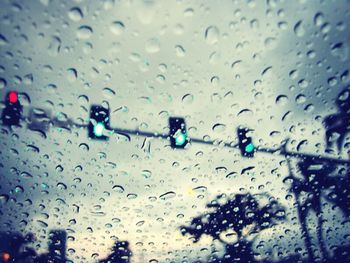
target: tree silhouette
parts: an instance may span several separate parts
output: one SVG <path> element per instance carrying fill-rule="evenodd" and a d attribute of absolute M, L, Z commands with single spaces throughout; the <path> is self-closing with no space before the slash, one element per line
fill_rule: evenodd
<path fill-rule="evenodd" d="M 322 255 L 325 260 L 329 259 L 326 243 L 323 236 L 323 226 L 322 199 L 327 200 L 333 204 L 333 207 L 337 206 L 341 209 L 345 216 L 349 216 L 350 212 L 350 193 L 348 187 L 350 181 L 349 174 L 349 170 L 343 169 L 347 172 L 345 176 L 334 174 L 337 170 L 335 164 L 328 161 L 315 160 L 311 158 L 305 158 L 297 163 L 298 171 L 303 177 L 302 179 L 293 175 L 291 167 L 289 167 L 290 175 L 284 179 L 286 181 L 291 180 L 292 182 L 291 191 L 295 194 L 297 202 L 296 203 L 301 224 L 310 261 L 315 260 L 311 246 L 311 238 L 307 226 L 307 218 L 310 212 L 314 212 L 316 214 L 318 222 L 317 233 L 317 238 L 320 245 Z M 305 196 L 304 198 L 300 198 L 304 192 Z M 289 158 L 288 160 L 287 158 L 289 166 L 290 166 Z"/>
<path fill-rule="evenodd" d="M 67 234 L 65 230 L 57 229 L 50 231 L 49 236 L 48 248 L 48 252 L 42 254 L 38 257 L 36 262 L 41 263 L 47 262 L 58 263 L 64 263 L 67 261 L 66 254 L 66 246 Z"/>
<path fill-rule="evenodd" d="M 332 137 L 337 134 L 336 143 L 339 154 L 342 150 L 346 134 L 350 131 L 350 88 L 345 88 L 347 89 L 342 90 L 338 96 L 336 103 L 338 109 L 338 113 L 329 115 L 325 117 L 323 123 L 325 127 L 326 131 L 325 137 L 327 146 L 327 151 L 331 151 L 331 149 L 333 142 Z"/>
<path fill-rule="evenodd" d="M 26 246 L 34 241 L 34 235 L 30 233 L 24 236 L 22 234 L 14 232 L 0 232 L 0 262 L 34 262 L 37 255 L 33 248 Z"/>
<path fill-rule="evenodd" d="M 296 178 L 290 171 L 290 177 L 293 181 L 291 190 L 296 195 L 298 208 L 298 212 L 305 238 L 306 245 L 309 256 L 313 261 L 313 252 L 311 248 L 311 241 L 307 227 L 307 219 L 308 213 L 312 211 L 316 214 L 318 219 L 317 236 L 323 257 L 326 261 L 329 257 L 325 241 L 322 234 L 323 229 L 322 202 L 321 197 L 333 204 L 333 207 L 338 206 L 346 216 L 350 216 L 350 193 L 348 187 L 350 180 L 350 167 L 343 168 L 345 175 L 333 174 L 336 170 L 336 165 L 330 161 L 319 161 L 309 158 L 305 158 L 298 162 L 299 172 L 304 176 L 303 180 Z M 335 102 L 338 109 L 337 113 L 326 116 L 323 121 L 326 131 L 325 135 L 327 151 L 332 152 L 333 145 L 335 141 L 339 155 L 341 154 L 346 134 L 350 131 L 350 88 L 345 88 L 339 94 Z M 307 196 L 303 203 L 298 200 L 303 191 Z"/>
<path fill-rule="evenodd" d="M 191 220 L 190 226 L 183 226 L 180 228 L 183 235 L 188 234 L 192 236 L 194 242 L 196 242 L 204 235 L 210 235 L 214 240 L 218 240 L 225 245 L 225 254 L 220 262 L 233 262 L 237 261 L 244 262 L 254 262 L 252 244 L 258 234 L 263 230 L 271 227 L 278 223 L 278 221 L 285 219 L 284 208 L 276 200 L 264 193 L 263 196 L 268 197 L 268 203 L 262 206 L 257 202 L 256 195 L 247 194 L 237 194 L 227 200 L 226 195 L 220 195 L 206 206 L 213 212 L 207 212 Z M 237 236 L 237 242 L 231 244 L 223 239 L 223 234 L 229 230 L 234 231 Z"/>
<path fill-rule="evenodd" d="M 332 182 L 331 186 L 329 189 L 330 191 L 325 197 L 328 201 L 332 203 L 334 207 L 338 207 L 341 209 L 345 216 L 349 217 L 350 215 L 350 188 L 349 190 L 350 182 L 350 167 L 348 167 L 341 170 L 344 170 L 346 174 L 344 175 L 340 175 L 334 176 L 331 178 Z"/>
<path fill-rule="evenodd" d="M 309 212 L 314 211 L 318 219 L 317 236 L 320 246 L 322 255 L 324 259 L 328 259 L 329 255 L 328 254 L 326 245 L 322 233 L 323 229 L 323 225 L 322 202 L 321 198 L 323 194 L 323 190 L 328 189 L 332 186 L 334 182 L 333 178 L 329 176 L 336 168 L 334 164 L 327 162 L 323 162 L 314 160 L 310 158 L 305 158 L 298 162 L 298 167 L 300 172 L 303 176 L 304 180 L 293 178 L 292 190 L 296 195 L 298 199 L 302 192 L 306 193 L 307 195 L 303 203 L 299 203 L 301 210 L 300 217 L 302 224 L 306 226 L 306 220 Z M 308 239 L 311 237 L 307 237 Z"/>
<path fill-rule="evenodd" d="M 100 263 L 129 263 L 132 255 L 132 253 L 129 247 L 129 242 L 127 241 L 117 241 L 112 248 L 112 252 L 107 258 L 100 261 Z"/>

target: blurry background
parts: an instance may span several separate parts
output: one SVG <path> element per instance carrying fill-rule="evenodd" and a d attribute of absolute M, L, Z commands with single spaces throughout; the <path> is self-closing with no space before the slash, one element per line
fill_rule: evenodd
<path fill-rule="evenodd" d="M 8 91 L 18 90 L 26 117 L 31 107 L 44 109 L 61 119 L 71 118 L 77 123 L 88 124 L 90 105 L 101 104 L 110 109 L 112 127 L 168 134 L 168 116 L 181 116 L 185 118 L 189 137 L 237 143 L 236 130 L 239 124 L 254 129 L 252 136 L 256 145 L 278 148 L 284 139 L 290 138 L 287 148 L 291 150 L 326 155 L 325 130 L 322 120 L 327 115 L 337 112 L 335 101 L 340 91 L 349 86 L 349 27 L 350 1 L 280 1 L 276 0 L 258 1 L 113 1 L 58 1 L 50 0 L 14 1 L 0 0 L 0 95 L 3 102 Z M 223 253 L 223 245 L 207 237 L 194 244 L 187 236 L 182 236 L 179 227 L 205 211 L 205 205 L 221 193 L 227 194 L 249 192 L 253 194 L 267 192 L 286 207 L 286 221 L 261 233 L 255 243 L 254 251 L 260 256 L 275 259 L 297 252 L 305 252 L 293 197 L 283 180 L 289 173 L 284 157 L 257 153 L 253 159 L 242 158 L 239 150 L 191 143 L 185 150 L 171 150 L 168 141 L 134 136 L 130 140 L 119 134 L 113 134 L 108 142 L 90 140 L 84 128 L 60 129 L 53 126 L 47 131 L 30 131 L 23 121 L 21 127 L 1 127 L 0 188 L 1 230 L 36 234 L 34 246 L 39 252 L 47 250 L 48 233 L 52 229 L 64 229 L 68 233 L 67 258 L 75 262 L 94 262 L 107 256 L 115 240 L 128 240 L 133 253 L 132 262 L 192 262 L 199 258 L 203 260 L 210 255 L 214 247 Z M 350 243 L 349 220 L 336 208 L 324 203 L 325 232 L 328 248 Z M 315 235 L 316 216 L 309 218 L 311 235 Z M 346 147 L 340 157 L 349 158 Z"/>

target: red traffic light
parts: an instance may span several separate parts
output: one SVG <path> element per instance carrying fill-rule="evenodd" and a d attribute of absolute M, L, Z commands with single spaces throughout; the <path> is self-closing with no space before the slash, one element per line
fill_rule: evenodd
<path fill-rule="evenodd" d="M 10 91 L 8 94 L 8 99 L 10 103 L 17 103 L 18 99 L 18 95 L 17 92 L 13 91 Z"/>
<path fill-rule="evenodd" d="M 5 107 L 2 112 L 1 117 L 3 126 L 4 125 L 10 125 L 8 126 L 15 125 L 19 125 L 23 108 L 19 100 L 18 93 L 15 91 L 9 91 L 6 96 L 5 103 Z"/>
<path fill-rule="evenodd" d="M 2 262 L 9 262 L 11 258 L 10 254 L 7 252 L 2 252 L 1 255 L 0 260 L 1 258 Z"/>

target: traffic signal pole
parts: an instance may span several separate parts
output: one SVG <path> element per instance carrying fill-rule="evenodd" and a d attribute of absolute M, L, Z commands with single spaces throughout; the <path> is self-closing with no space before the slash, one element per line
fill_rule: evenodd
<path fill-rule="evenodd" d="M 350 165 L 350 160 L 342 159 L 329 156 L 324 156 L 316 154 L 308 153 L 303 153 L 292 151 L 286 151 L 284 145 L 282 145 L 277 148 L 273 148 L 256 146 L 254 150 L 257 154 L 258 152 L 262 153 L 283 156 L 283 157 L 302 158 L 311 158 L 315 160 L 338 163 L 339 164 Z M 151 132 L 141 131 L 137 129 L 126 129 L 115 127 L 109 127 L 108 131 L 112 134 L 116 133 L 125 136 L 131 141 L 131 136 L 136 136 L 152 138 L 167 140 L 171 140 L 169 134 L 160 133 L 156 132 Z M 238 142 L 237 144 L 222 141 L 218 140 L 205 140 L 197 138 L 192 138 L 188 136 L 189 142 L 191 144 L 198 144 L 218 146 L 219 144 L 223 147 L 235 149 L 240 150 Z M 69 119 L 66 121 L 60 121 L 55 118 L 50 120 L 51 125 L 55 127 L 68 129 L 75 128 L 82 128 L 86 129 L 90 126 L 87 124 L 83 124 L 77 123 Z M 23 117 L 21 119 L 29 120 L 31 119 Z"/>
<path fill-rule="evenodd" d="M 272 148 L 256 146 L 255 150 L 253 151 L 267 154 L 278 155 L 283 157 L 300 158 L 309 158 L 320 161 L 332 162 L 342 164 L 350 165 L 350 160 L 342 159 L 329 156 L 324 156 L 316 154 L 308 153 L 302 153 L 293 151 L 289 151 L 285 149 L 285 144 L 283 144 L 277 148 Z M 167 134 L 155 132 L 149 132 L 141 131 L 137 129 L 134 130 L 130 129 L 114 128 L 110 127 L 110 130 L 113 135 L 114 133 L 123 135 L 131 139 L 131 135 L 136 136 L 152 138 L 167 140 L 169 140 L 169 135 Z M 223 147 L 230 148 L 240 150 L 238 143 L 234 144 L 234 143 L 223 142 L 218 140 L 205 140 L 197 138 L 191 138 L 189 135 L 189 143 L 192 144 L 196 143 L 197 144 L 209 145 L 218 146 L 220 143 Z M 89 125 L 71 122 L 72 127 L 83 128 L 87 128 Z"/>

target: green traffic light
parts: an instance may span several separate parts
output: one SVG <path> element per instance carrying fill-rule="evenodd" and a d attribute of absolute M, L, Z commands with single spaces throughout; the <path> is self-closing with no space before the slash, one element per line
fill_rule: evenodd
<path fill-rule="evenodd" d="M 255 148 L 253 144 L 252 143 L 248 143 L 250 144 L 246 145 L 245 150 L 248 154 L 249 153 L 253 152 Z"/>
<path fill-rule="evenodd" d="M 103 130 L 104 132 L 105 127 L 103 123 L 100 122 L 98 123 L 94 126 L 94 132 L 95 136 L 99 137 L 103 135 Z"/>
<path fill-rule="evenodd" d="M 187 137 L 186 134 L 185 134 L 181 132 L 180 132 L 176 135 L 174 136 L 176 136 L 175 139 L 175 143 L 178 147 L 179 146 L 183 145 L 186 141 Z"/>

